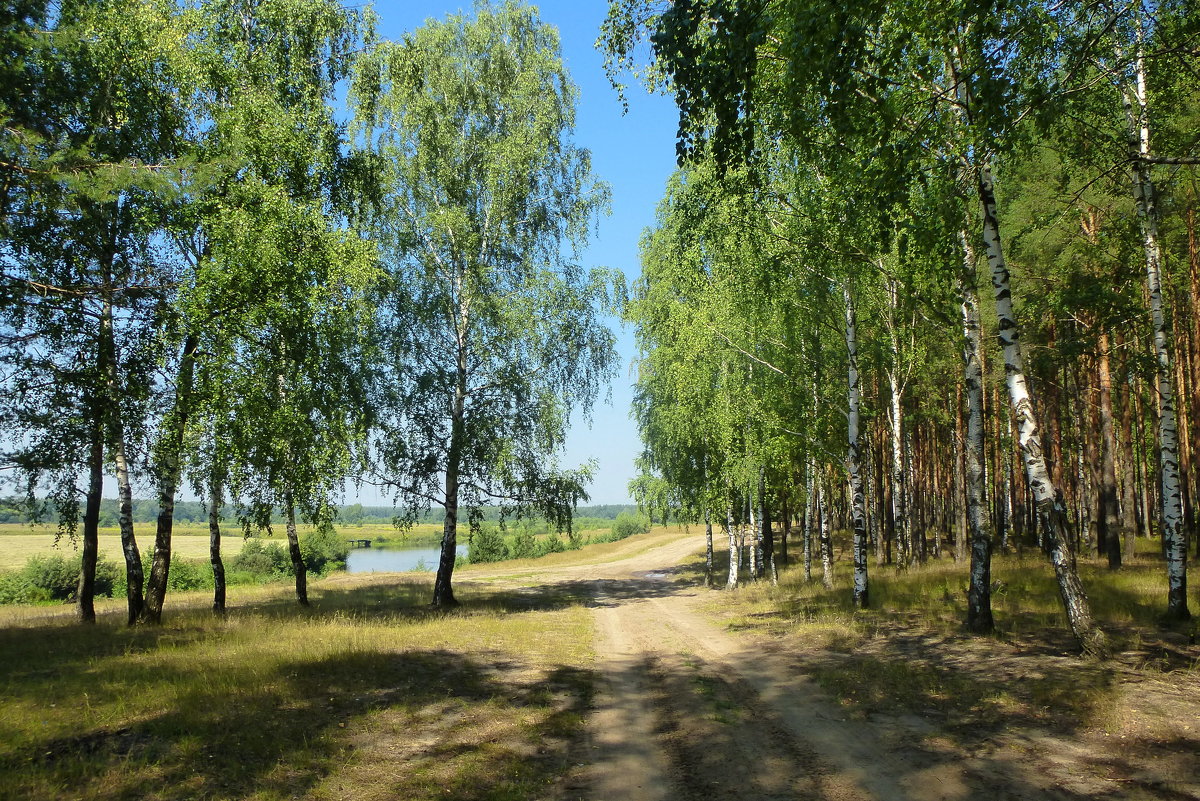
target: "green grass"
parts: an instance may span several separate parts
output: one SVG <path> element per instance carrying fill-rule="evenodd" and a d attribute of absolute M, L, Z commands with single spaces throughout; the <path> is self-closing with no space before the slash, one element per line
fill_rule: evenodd
<path fill-rule="evenodd" d="M 69 611 L 0 609 L 0 698 L 0 798 L 75 799 L 313 798 L 500 799 L 532 797 L 570 769 L 593 690 L 590 612 L 567 596 L 515 615 L 507 597 L 463 590 L 463 607 L 450 614 L 428 610 L 429 582 L 423 578 L 362 579 L 343 575 L 312 584 L 312 609 L 297 608 L 285 587 L 240 588 L 236 608 L 224 619 L 206 612 L 207 594 L 171 595 L 166 626 L 125 629 L 116 600 L 101 604 L 101 622 L 92 628 L 72 624 Z"/>

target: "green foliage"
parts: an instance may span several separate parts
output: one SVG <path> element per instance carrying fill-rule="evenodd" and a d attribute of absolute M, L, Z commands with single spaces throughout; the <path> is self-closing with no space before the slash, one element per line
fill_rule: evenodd
<path fill-rule="evenodd" d="M 59 554 L 31 557 L 22 569 L 0 574 L 0 604 L 32 603 L 51 601 L 70 601 L 75 599 L 81 569 L 78 559 Z M 118 581 L 123 579 L 122 571 L 116 564 L 103 560 L 98 560 L 96 568 L 95 591 L 96 596 L 111 596 Z"/>
<path fill-rule="evenodd" d="M 240 552 L 229 561 L 228 568 L 231 573 L 242 573 L 261 578 L 286 576 L 291 574 L 292 568 L 290 558 L 285 548 L 278 543 L 266 542 L 257 538 L 251 538 L 246 540 Z"/>
<path fill-rule="evenodd" d="M 535 558 L 540 555 L 538 548 L 538 542 L 533 533 L 526 529 L 520 528 L 513 537 L 510 548 L 512 558 L 517 559 L 524 559 Z"/>
<path fill-rule="evenodd" d="M 571 142 L 577 93 L 562 64 L 557 31 L 540 20 L 535 8 L 510 2 L 478 5 L 474 15 L 431 21 L 399 42 L 385 43 L 359 61 L 351 88 L 356 137 L 368 157 L 383 166 L 379 202 L 364 206 L 365 229 L 379 241 L 390 290 L 378 303 L 377 332 L 381 349 L 377 433 L 380 468 L 409 517 L 419 516 L 431 502 L 460 510 L 461 519 L 479 519 L 484 505 L 499 499 L 539 514 L 563 529 L 590 476 L 590 467 L 564 471 L 556 463 L 572 407 L 589 408 L 615 365 L 614 337 L 605 319 L 621 302 L 624 284 L 618 272 L 581 269 L 572 257 L 585 242 L 596 215 L 607 207 L 609 189 L 593 177 L 588 153 Z"/>
<path fill-rule="evenodd" d="M 510 558 L 512 555 L 503 535 L 499 529 L 493 526 L 482 526 L 477 530 L 472 532 L 468 553 L 468 563 L 482 563 L 502 561 Z"/>
<path fill-rule="evenodd" d="M 615 540 L 623 539 L 633 535 L 647 533 L 650 529 L 649 520 L 643 516 L 623 512 L 615 519 L 610 532 Z"/>
<path fill-rule="evenodd" d="M 307 569 L 311 572 L 319 574 L 344 568 L 349 551 L 349 544 L 336 531 L 332 526 L 319 526 L 300 537 L 301 554 Z M 288 565 L 290 571 L 290 559 Z"/>

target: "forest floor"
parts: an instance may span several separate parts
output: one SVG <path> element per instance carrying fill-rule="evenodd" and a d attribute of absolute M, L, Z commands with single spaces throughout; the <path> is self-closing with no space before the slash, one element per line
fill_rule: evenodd
<path fill-rule="evenodd" d="M 953 801 L 959 799 L 1200 799 L 1200 648 L 1180 637 L 1145 638 L 1104 664 L 1079 659 L 1062 633 L 1004 640 L 936 630 L 919 623 L 888 626 L 857 637 L 838 627 L 814 637 L 812 629 L 756 625 L 754 618 L 780 618 L 778 609 L 758 613 L 742 599 L 702 588 L 695 536 L 600 565 L 564 567 L 536 574 L 538 582 L 566 584 L 589 599 L 596 626 L 596 660 L 601 679 L 583 756 L 561 797 L 638 801 L 748 799 L 878 799 L 882 801 Z M 516 574 L 506 580 L 525 584 L 532 576 Z"/>
<path fill-rule="evenodd" d="M 777 589 L 763 582 L 732 592 L 704 589 L 700 533 L 657 529 L 650 534 L 535 560 L 471 566 L 455 573 L 460 608 L 446 613 L 427 608 L 430 574 L 335 575 L 310 585 L 311 608 L 299 609 L 282 587 L 238 588 L 226 617 L 213 616 L 204 593 L 172 595 L 163 627 L 124 628 L 120 600 L 102 602 L 97 627 L 75 625 L 70 607 L 10 607 L 0 610 L 0 798 L 121 800 L 450 799 L 457 801 L 696 801 L 802 799 L 901 801 L 988 799 L 1200 799 L 1200 651 L 1194 627 L 1146 626 L 1137 564 L 1116 577 L 1085 563 L 1086 580 L 1118 653 L 1105 663 L 1079 659 L 1056 617 L 1048 566 L 1036 557 L 999 559 L 996 565 L 998 636 L 968 637 L 958 627 L 961 569 L 947 561 L 903 573 L 875 571 L 870 613 L 846 609 L 844 576 L 828 594 L 787 569 Z M 1119 622 L 1138 603 L 1143 611 Z"/>

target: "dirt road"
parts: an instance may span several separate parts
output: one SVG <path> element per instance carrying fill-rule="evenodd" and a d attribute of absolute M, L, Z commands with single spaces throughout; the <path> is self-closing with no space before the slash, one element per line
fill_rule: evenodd
<path fill-rule="evenodd" d="M 1003 729 L 968 746 L 920 714 L 854 715 L 823 694 L 785 643 L 758 641 L 725 631 L 698 607 L 714 597 L 678 566 L 703 544 L 694 536 L 599 565 L 563 567 L 538 578 L 585 586 L 595 611 L 597 664 L 602 683 L 591 723 L 590 753 L 580 786 L 594 801 L 797 799 L 931 801 L 984 798 L 1018 800 L 1099 798 L 1200 799 L 1200 760 L 1186 746 L 1131 765 L 1120 762 L 1122 745 L 1099 732 L 1063 734 L 1037 728 Z"/>

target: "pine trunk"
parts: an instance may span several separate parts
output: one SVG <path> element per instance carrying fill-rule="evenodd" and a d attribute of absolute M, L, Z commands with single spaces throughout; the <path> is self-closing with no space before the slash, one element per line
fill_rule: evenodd
<path fill-rule="evenodd" d="M 1108 333 L 1104 330 L 1100 335 L 1098 345 L 1099 408 L 1102 452 L 1101 460 L 1100 497 L 1101 512 L 1099 516 L 1100 536 L 1110 569 L 1118 569 L 1122 564 L 1121 541 L 1115 461 L 1116 444 L 1114 432 Z"/>
<path fill-rule="evenodd" d="M 1130 395 L 1130 382 L 1128 378 L 1121 382 L 1120 394 L 1121 398 L 1121 460 L 1122 464 L 1121 477 L 1121 526 L 1125 533 L 1125 542 L 1124 557 L 1126 561 L 1132 560 L 1136 553 L 1136 537 L 1138 526 L 1138 518 L 1136 504 L 1136 464 L 1133 445 L 1132 406 Z M 1124 344 L 1118 337 L 1118 345 Z"/>
<path fill-rule="evenodd" d="M 1036 417 L 1027 388 L 1017 320 L 1013 311 L 1008 269 L 1002 250 L 995 197 L 989 167 L 982 166 L 978 175 L 978 189 L 982 210 L 984 239 L 988 263 L 991 271 L 998 322 L 997 335 L 1003 351 L 1009 398 L 1016 421 L 1028 482 L 1035 499 L 1040 524 L 1047 539 L 1063 605 L 1071 630 L 1084 653 L 1098 657 L 1107 654 L 1107 642 L 1092 615 L 1087 597 L 1079 578 L 1072 550 L 1066 536 L 1064 511 L 1059 503 L 1044 459 Z"/>

